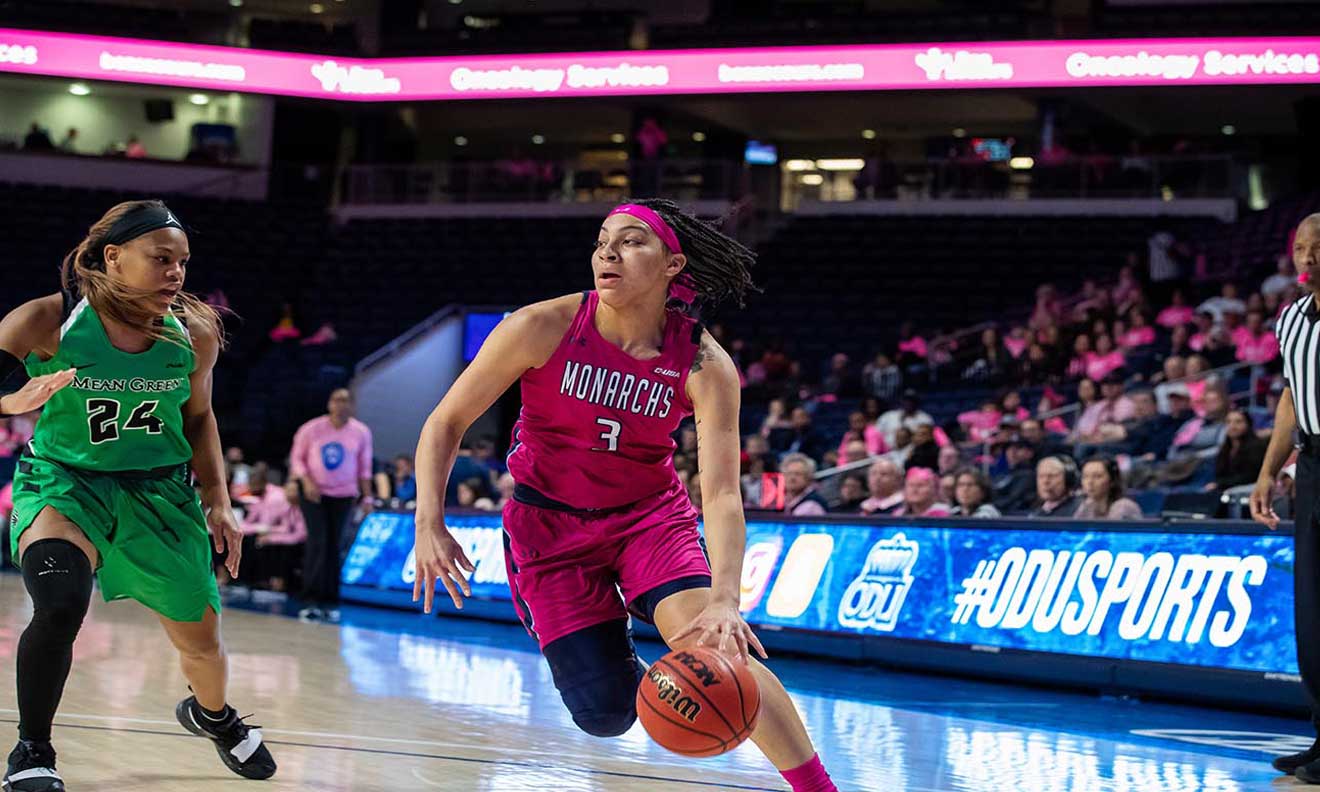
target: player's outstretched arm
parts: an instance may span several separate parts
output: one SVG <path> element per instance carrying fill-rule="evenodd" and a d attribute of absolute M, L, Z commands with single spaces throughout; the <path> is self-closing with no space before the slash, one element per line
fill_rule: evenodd
<path fill-rule="evenodd" d="M 414 602 L 423 597 L 425 613 L 431 610 L 436 580 L 444 584 L 456 608 L 462 608 L 462 596 L 471 594 L 464 572 L 472 572 L 473 565 L 444 526 L 444 492 L 464 433 L 526 370 L 543 365 L 552 356 L 581 298 L 573 295 L 528 306 L 505 318 L 488 336 L 475 359 L 460 376 L 425 422 L 415 455 L 417 488 Z"/>
<path fill-rule="evenodd" d="M 0 386 L 21 367 L 21 361 L 34 351 L 48 359 L 55 354 L 61 321 L 62 297 L 57 294 L 24 303 L 0 320 Z M 0 415 L 14 415 L 29 412 L 43 406 L 54 393 L 70 384 L 76 375 L 75 369 L 68 369 L 34 378 L 14 393 L 0 397 Z"/>
<path fill-rule="evenodd" d="M 740 585 L 746 535 L 740 483 L 740 441 L 739 428 L 740 386 L 736 368 L 727 353 L 706 332 L 686 384 L 694 408 L 698 445 L 698 466 L 701 484 L 705 534 L 712 567 L 711 601 L 703 613 L 669 642 L 696 633 L 698 644 L 715 643 L 719 650 L 747 660 L 749 645 L 765 658 L 764 648 L 739 613 Z"/>

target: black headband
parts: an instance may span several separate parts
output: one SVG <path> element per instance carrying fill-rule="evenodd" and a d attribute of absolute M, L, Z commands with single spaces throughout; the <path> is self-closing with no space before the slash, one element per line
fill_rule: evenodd
<path fill-rule="evenodd" d="M 147 205 L 127 213 L 112 225 L 101 245 L 102 255 L 106 245 L 121 245 L 146 234 L 162 228 L 171 227 L 184 230 L 184 226 L 169 209 L 162 205 Z"/>

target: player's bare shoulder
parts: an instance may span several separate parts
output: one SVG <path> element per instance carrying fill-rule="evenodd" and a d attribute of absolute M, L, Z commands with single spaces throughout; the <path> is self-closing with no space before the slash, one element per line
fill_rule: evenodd
<path fill-rule="evenodd" d="M 45 359 L 53 357 L 57 350 L 61 325 L 63 321 L 64 298 L 60 293 L 47 296 L 28 301 L 7 314 L 0 321 L 0 347 L 25 356 L 29 352 L 36 352 Z"/>
<path fill-rule="evenodd" d="M 697 351 L 690 369 L 690 376 L 695 376 L 707 371 L 706 378 L 719 379 L 730 377 L 736 382 L 738 373 L 731 357 L 715 340 L 708 331 L 703 330 Z"/>
<path fill-rule="evenodd" d="M 531 367 L 538 368 L 552 357 L 560 342 L 572 323 L 582 302 L 582 297 L 580 293 L 550 299 L 525 306 L 510 314 L 501 324 L 499 330 L 501 335 L 516 342 L 521 354 Z"/>

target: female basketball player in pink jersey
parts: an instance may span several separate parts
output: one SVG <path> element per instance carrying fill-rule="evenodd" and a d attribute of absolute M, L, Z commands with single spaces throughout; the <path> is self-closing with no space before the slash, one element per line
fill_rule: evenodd
<path fill-rule="evenodd" d="M 749 646 L 764 658 L 764 650 L 738 611 L 745 533 L 739 478 L 739 380 L 732 361 L 692 317 L 668 306 L 697 298 L 709 305 L 730 297 L 740 301 L 751 285 L 752 252 L 666 200 L 648 200 L 619 206 L 603 221 L 591 260 L 596 289 L 527 306 L 503 320 L 424 425 L 417 452 L 416 587 L 429 613 L 438 580 L 460 609 L 473 566 L 444 524 L 443 494 L 463 433 L 515 381 L 521 379 L 523 405 L 508 463 L 517 486 L 504 514 L 506 557 L 515 607 L 549 663 L 556 685 L 577 726 L 598 737 L 621 735 L 635 722 L 634 700 L 645 667 L 634 653 L 627 613 L 654 623 L 670 647 L 704 642 L 753 665 L 764 705 L 753 739 L 797 792 L 835 792 L 793 704 L 775 675 L 749 655 Z M 694 510 L 674 470 L 672 434 L 686 415 L 695 414 L 709 562 Z"/>

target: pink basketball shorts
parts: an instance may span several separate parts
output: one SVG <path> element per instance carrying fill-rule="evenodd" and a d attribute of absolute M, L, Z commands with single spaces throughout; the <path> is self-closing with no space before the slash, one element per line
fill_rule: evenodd
<path fill-rule="evenodd" d="M 570 511 L 546 505 L 533 505 L 514 496 L 504 508 L 505 558 L 514 606 L 528 631 L 542 647 L 574 631 L 632 614 L 651 622 L 655 605 L 666 596 L 690 588 L 709 588 L 711 571 L 697 523 L 697 514 L 681 485 L 677 481 L 672 488 L 619 509 L 596 512 Z M 548 504 L 556 503 L 540 496 Z"/>

